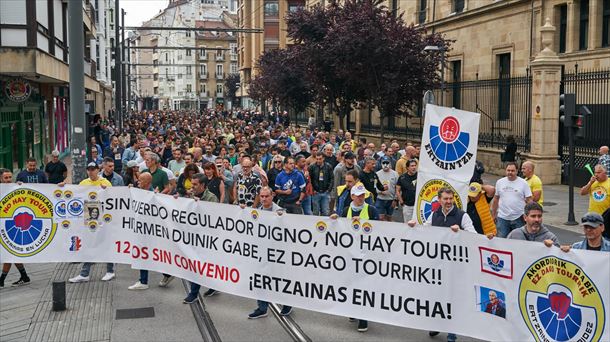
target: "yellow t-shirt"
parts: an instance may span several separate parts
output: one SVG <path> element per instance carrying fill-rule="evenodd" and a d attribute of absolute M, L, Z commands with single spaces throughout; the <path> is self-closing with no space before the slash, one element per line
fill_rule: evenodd
<path fill-rule="evenodd" d="M 532 194 L 536 191 L 541 191 L 540 199 L 536 202 L 542 206 L 544 198 L 543 193 L 543 188 L 542 183 L 540 179 L 537 175 L 533 175 L 531 178 L 527 179 L 526 180 L 531 190 Z"/>
<path fill-rule="evenodd" d="M 79 184 L 80 185 L 99 186 L 104 185 L 108 187 L 110 187 L 112 186 L 110 182 L 106 179 L 102 177 L 100 177 L 95 181 L 94 181 L 89 178 L 87 178 L 81 181 Z"/>
<path fill-rule="evenodd" d="M 185 179 L 184 183 L 184 187 L 186 190 L 190 190 L 192 186 L 191 180 L 187 178 L 188 179 Z"/>
<path fill-rule="evenodd" d="M 610 178 L 603 182 L 595 181 L 592 185 L 590 189 L 589 196 L 589 207 L 588 211 L 598 212 L 601 216 L 610 206 Z"/>

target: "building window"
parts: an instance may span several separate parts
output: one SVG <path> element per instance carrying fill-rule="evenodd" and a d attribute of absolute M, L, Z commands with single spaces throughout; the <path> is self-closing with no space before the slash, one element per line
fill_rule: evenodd
<path fill-rule="evenodd" d="M 581 0 L 580 5 L 580 9 L 579 32 L 579 50 L 586 50 L 588 46 L 588 37 L 589 15 L 589 0 Z"/>
<path fill-rule="evenodd" d="M 190 58 L 191 54 L 191 49 L 186 49 L 186 56 L 189 56 Z"/>
<path fill-rule="evenodd" d="M 205 59 L 207 58 L 207 54 L 206 49 L 205 47 L 200 47 L 199 52 L 200 57 L 201 59 Z"/>
<path fill-rule="evenodd" d="M 231 63 L 230 66 L 230 73 L 234 74 L 238 73 L 238 64 L 236 63 Z"/>
<path fill-rule="evenodd" d="M 452 12 L 459 13 L 463 12 L 465 4 L 465 0 L 454 0 L 454 11 Z"/>
<path fill-rule="evenodd" d="M 201 92 L 205 93 L 206 91 L 206 85 L 207 84 L 204 83 L 200 84 L 200 88 Z"/>
<path fill-rule="evenodd" d="M 279 14 L 279 6 L 278 1 L 266 1 L 264 5 L 264 16 L 269 17 L 277 17 Z"/>
<path fill-rule="evenodd" d="M 218 76 L 222 76 L 223 74 L 223 65 L 221 64 L 217 64 L 216 67 L 216 75 Z"/>
<path fill-rule="evenodd" d="M 510 71 L 511 53 L 506 53 L 497 55 L 498 75 L 498 120 L 508 120 L 510 117 Z"/>
<path fill-rule="evenodd" d="M 186 69 L 186 75 L 192 75 L 192 68 L 191 66 L 187 66 Z"/>
<path fill-rule="evenodd" d="M 217 90 L 216 88 L 217 96 L 222 96 L 223 90 L 223 85 L 221 84 L 217 84 Z"/>
<path fill-rule="evenodd" d="M 563 5 L 559 6 L 559 52 L 561 53 L 565 53 L 566 49 L 567 22 L 567 5 Z"/>
<path fill-rule="evenodd" d="M 186 35 L 187 38 L 190 38 L 191 36 L 191 32 L 190 31 L 186 31 L 185 35 Z"/>
<path fill-rule="evenodd" d="M 425 23 L 426 19 L 427 5 L 427 0 L 419 0 L 418 22 L 419 24 Z"/>
<path fill-rule="evenodd" d="M 186 84 L 186 92 L 189 93 L 193 90 L 192 89 L 191 84 Z"/>
<path fill-rule="evenodd" d="M 298 10 L 303 8 L 303 5 L 301 4 L 296 4 L 292 3 L 288 5 L 288 11 L 291 12 L 297 12 Z"/>
<path fill-rule="evenodd" d="M 604 8 L 602 26 L 602 46 L 607 47 L 605 46 L 610 46 L 610 0 L 604 0 Z"/>
<path fill-rule="evenodd" d="M 461 61 L 460 60 L 451 62 L 452 82 L 452 94 L 453 96 L 452 101 L 452 105 L 454 108 L 461 109 Z"/>
<path fill-rule="evenodd" d="M 168 53 L 165 53 L 165 62 L 168 62 Z"/>

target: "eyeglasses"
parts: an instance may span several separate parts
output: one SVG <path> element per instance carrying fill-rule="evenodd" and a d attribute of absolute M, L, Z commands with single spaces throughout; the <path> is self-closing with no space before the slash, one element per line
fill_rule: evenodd
<path fill-rule="evenodd" d="M 391 163 L 389 162 L 385 161 L 387 162 L 383 162 L 380 164 L 384 165 L 388 165 Z"/>

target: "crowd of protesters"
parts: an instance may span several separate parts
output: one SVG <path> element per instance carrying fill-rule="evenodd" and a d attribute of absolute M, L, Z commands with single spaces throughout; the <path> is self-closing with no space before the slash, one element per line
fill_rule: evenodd
<path fill-rule="evenodd" d="M 390 221 L 401 216 L 406 223 L 415 226 L 413 221 L 420 149 L 416 143 L 391 141 L 377 145 L 362 138 L 355 140 L 350 132 L 341 130 L 331 131 L 328 122 L 318 128 L 312 119 L 307 127 L 293 126 L 286 112 L 265 114 L 253 111 L 238 110 L 234 111 L 152 111 L 134 112 L 125 120 L 123 130 L 119 131 L 113 122 L 98 121 L 89 129 L 92 133 L 87 144 L 87 178 L 79 184 L 107 187 L 130 186 L 175 196 L 258 208 L 279 213 L 328 216 Z M 483 183 L 484 164 L 477 161 L 469 189 L 467 206 L 462 210 L 455 205 L 453 190 L 446 188 L 440 190 L 437 199 L 439 205 L 426 224 L 448 227 L 457 232 L 461 230 L 498 237 L 544 242 L 548 246 L 559 245 L 557 238 L 542 223 L 543 192 L 541 179 L 535 175 L 533 163 L 527 162 L 520 166 L 525 178 L 517 177 L 518 167 L 514 162 L 506 162 L 506 177 L 499 179 L 495 186 Z M 601 201 L 591 194 L 599 188 L 610 194 L 608 147 L 602 147 L 600 161 L 590 182 L 581 189 L 581 194 L 591 196 L 589 212 L 582 219 L 586 239 L 571 247 L 609 251 L 610 243 L 600 236 L 604 233 L 604 215 L 608 215 L 610 200 L 608 195 Z M 28 159 L 27 168 L 17 175 L 15 182 L 63 184 L 68 169 L 59 159 L 59 153 L 55 151 L 42 171 L 35 159 Z M 140 279 L 129 290 L 148 290 L 148 271 L 140 271 Z M 71 283 L 89 281 L 90 263 L 85 263 L 79 275 L 70 279 Z M 257 309 L 248 316 L 253 319 L 267 316 L 268 303 L 259 301 Z M 184 303 L 196 302 L 200 286 L 194 283 Z M 23 265 L 16 264 L 22 278 L 13 285 L 21 285 L 30 282 Z M 103 281 L 114 279 L 114 265 L 108 264 Z M 2 182 L 13 182 L 10 171 L 2 170 Z M 5 264 L 0 279 L 2 287 L 11 264 Z M 367 321 L 359 320 L 357 331 L 365 332 L 368 328 Z M 174 278 L 165 274 L 159 286 L 167 286 Z M 292 308 L 284 305 L 281 315 L 290 315 Z M 219 292 L 209 288 L 203 296 L 211 296 Z M 455 335 L 449 333 L 448 341 L 455 340 Z"/>

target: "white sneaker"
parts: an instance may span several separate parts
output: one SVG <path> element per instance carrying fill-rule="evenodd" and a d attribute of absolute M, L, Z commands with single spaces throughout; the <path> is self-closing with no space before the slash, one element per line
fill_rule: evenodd
<path fill-rule="evenodd" d="M 162 280 L 159 282 L 159 286 L 162 287 L 167 287 L 170 282 L 174 280 L 175 277 L 173 276 L 164 276 Z"/>
<path fill-rule="evenodd" d="M 79 274 L 78 276 L 71 278 L 68 281 L 71 283 L 76 283 L 87 282 L 90 280 L 90 276 L 84 277 Z"/>
<path fill-rule="evenodd" d="M 133 285 L 128 287 L 129 290 L 145 290 L 149 288 L 149 287 L 147 284 L 143 284 L 139 281 Z"/>
<path fill-rule="evenodd" d="M 109 281 L 115 278 L 115 273 L 114 273 L 109 272 L 105 274 L 101 279 L 103 281 Z"/>

